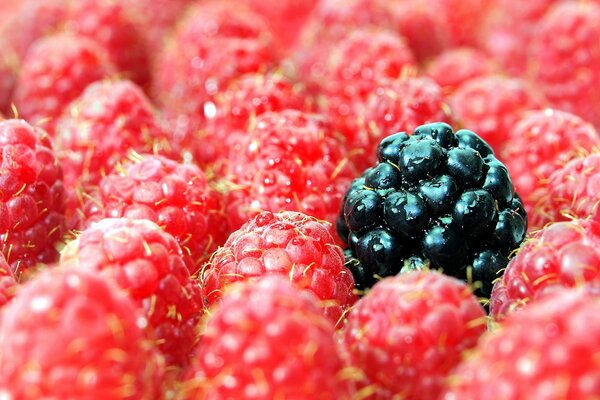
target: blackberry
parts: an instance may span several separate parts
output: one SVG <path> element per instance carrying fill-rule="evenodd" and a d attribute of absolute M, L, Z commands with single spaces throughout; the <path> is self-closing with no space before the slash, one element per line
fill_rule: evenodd
<path fill-rule="evenodd" d="M 430 268 L 442 270 L 447 274 L 471 283 L 479 296 L 489 297 L 493 283 L 507 264 L 510 253 L 523 241 L 527 227 L 527 217 L 521 200 L 515 191 L 507 169 L 495 156 L 492 148 L 474 132 L 464 129 L 456 132 L 446 123 L 433 123 L 419 126 L 411 136 L 403 132 L 394 134 L 382 140 L 377 149 L 378 163 L 353 181 L 345 196 L 337 222 L 338 234 L 348 247 L 346 251 L 347 265 L 354 275 L 357 288 L 363 290 L 372 286 L 378 279 L 403 272 Z"/>

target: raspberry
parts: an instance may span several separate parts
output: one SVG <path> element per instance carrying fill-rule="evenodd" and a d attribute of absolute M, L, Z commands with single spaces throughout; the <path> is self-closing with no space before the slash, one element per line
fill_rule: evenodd
<path fill-rule="evenodd" d="M 499 329 L 483 337 L 474 353 L 454 372 L 447 392 L 439 398 L 449 400 L 502 399 L 510 400 L 525 399 L 594 399 L 600 392 L 600 363 L 597 356 L 600 346 L 600 304 L 597 297 L 578 290 L 563 290 L 507 318 Z"/>
<path fill-rule="evenodd" d="M 42 273 L 22 287 L 18 295 L 3 310 L 0 337 L 2 348 L 0 355 L 0 397 L 22 399 L 57 398 L 98 399 L 102 398 L 123 399 L 159 399 L 163 369 L 162 361 L 141 329 L 148 323 L 138 312 L 126 296 L 97 275 L 87 271 L 72 269 L 51 269 Z"/>
<path fill-rule="evenodd" d="M 9 43 L 2 39 L 0 39 L 0 47 L 3 49 L 0 58 L 0 113 L 8 113 L 10 109 L 14 86 L 16 81 L 19 69 L 20 69 L 18 57 L 13 48 Z"/>
<path fill-rule="evenodd" d="M 311 290 L 324 303 L 325 313 L 332 321 L 337 322 L 354 302 L 356 298 L 353 293 L 353 282 L 352 275 L 345 266 L 342 251 L 335 243 L 327 224 L 309 216 L 296 212 L 283 212 L 276 214 L 266 211 L 259 214 L 239 229 L 231 234 L 225 245 L 217 250 L 202 272 L 201 279 L 206 303 L 210 305 L 219 300 L 228 285 L 237 281 L 257 278 L 269 274 L 276 274 L 288 277 L 296 286 Z"/>
<path fill-rule="evenodd" d="M 350 399 L 349 384 L 343 380 L 343 364 L 336 350 L 333 324 L 322 316 L 317 298 L 310 293 L 296 289 L 282 277 L 269 276 L 251 284 L 239 283 L 229 291 L 207 321 L 197 352 L 197 363 L 189 372 L 189 379 L 184 384 L 186 399 L 232 399 L 236 398 L 277 399 Z"/>
<path fill-rule="evenodd" d="M 61 33 L 36 40 L 29 50 L 25 59 L 16 84 L 14 96 L 14 102 L 21 116 L 34 124 L 41 124 L 53 136 L 57 119 L 70 102 L 77 98 L 90 83 L 100 80 L 114 73 L 114 69 L 105 50 L 93 40 L 67 33 Z"/>
<path fill-rule="evenodd" d="M 486 328 L 485 312 L 476 298 L 465 284 L 453 278 L 431 272 L 414 272 L 384 279 L 374 286 L 372 290 L 355 305 L 342 332 L 343 342 L 351 364 L 364 374 L 369 391 L 374 393 L 379 398 L 435 399 L 441 390 L 444 378 L 459 361 L 463 352 L 474 347 Z"/>
<path fill-rule="evenodd" d="M 490 311 L 495 316 L 500 317 L 561 287 L 570 287 L 584 285 L 597 285 L 600 280 L 600 253 L 596 250 L 600 240 L 600 223 L 590 220 L 573 220 L 568 222 L 560 222 L 552 224 L 527 241 L 508 265 L 501 280 L 495 285 L 490 303 L 491 307 Z"/>
<path fill-rule="evenodd" d="M 0 252 L 0 309 L 10 301 L 13 297 L 17 289 L 17 283 L 14 275 L 10 267 L 7 263 L 3 255 Z"/>
<path fill-rule="evenodd" d="M 445 33 L 446 39 L 451 46 L 475 45 L 480 37 L 480 30 L 495 2 L 486 0 L 432 0 L 424 2 L 429 9 L 435 10 L 435 14 L 438 18 L 438 22 Z"/>
<path fill-rule="evenodd" d="M 506 167 L 495 158 L 490 147 L 472 131 L 463 129 L 454 133 L 451 127 L 443 122 L 419 126 L 410 137 L 404 132 L 389 136 L 381 142 L 377 151 L 379 162 L 354 181 L 346 193 L 337 223 L 338 233 L 350 248 L 352 257 L 350 267 L 358 287 L 362 289 L 372 286 L 377 278 L 430 266 L 467 281 L 475 283 L 479 295 L 488 297 L 497 274 L 506 266 L 508 256 L 524 239 L 527 223 L 525 211 L 519 197 L 515 192 Z"/>
<path fill-rule="evenodd" d="M 493 61 L 484 53 L 472 48 L 466 47 L 460 47 L 448 50 L 440 54 L 429 63 L 427 67 L 427 75 L 437 82 L 443 89 L 445 93 L 451 94 L 456 90 L 465 82 L 471 79 L 488 75 L 492 75 L 497 69 Z"/>
<path fill-rule="evenodd" d="M 600 85 L 600 43 L 597 39 L 600 35 L 600 26 L 597 22 L 600 18 L 600 5 L 589 2 L 566 2 L 551 9 L 542 20 L 533 35 L 532 54 L 530 58 L 532 79 L 545 95 L 553 107 L 576 114 L 591 122 L 596 126 L 600 126 L 600 93 L 589 89 Z"/>
<path fill-rule="evenodd" d="M 536 197 L 535 192 L 546 186 L 546 182 L 552 173 L 562 168 L 565 163 L 579 154 L 600 147 L 600 137 L 592 125 L 572 114 L 548 109 L 543 111 L 537 111 L 526 114 L 512 128 L 508 134 L 507 141 L 502 152 L 502 158 L 511 172 L 515 186 L 522 198 L 528 213 L 533 213 Z M 549 186 L 547 190 L 554 191 L 555 187 Z M 579 180 L 573 184 L 579 184 Z"/>
<path fill-rule="evenodd" d="M 542 102 L 523 80 L 493 75 L 494 76 L 485 76 L 469 80 L 460 86 L 450 98 L 450 105 L 456 119 L 461 122 L 463 126 L 468 126 L 477 132 L 497 152 L 501 152 L 502 148 L 506 142 L 508 131 L 520 118 L 525 111 L 532 109 L 540 108 Z"/>
<path fill-rule="evenodd" d="M 180 245 L 194 260 L 190 273 L 196 272 L 196 268 L 207 259 L 211 252 L 224 242 L 227 234 L 220 196 L 208 186 L 205 176 L 199 168 L 190 164 L 182 164 L 159 155 L 136 155 L 101 180 L 97 191 L 91 193 L 82 207 L 82 214 L 86 217 L 85 226 L 89 226 L 100 219 L 108 217 L 121 218 L 147 219 L 156 223 L 176 238 Z"/>
<path fill-rule="evenodd" d="M 248 133 L 240 139 L 240 143 L 231 151 L 228 163 L 228 181 L 230 188 L 225 197 L 230 228 L 234 230 L 261 211 L 265 210 L 275 212 L 282 210 L 299 211 L 323 220 L 331 222 L 335 220 L 343 194 L 355 173 L 354 169 L 346 157 L 346 153 L 341 143 L 333 137 L 331 126 L 320 116 L 293 110 L 286 110 L 279 113 L 267 112 L 258 117 Z"/>
<path fill-rule="evenodd" d="M 62 170 L 55 157 L 47 134 L 39 128 L 34 128 L 22 120 L 0 120 L 0 153 L 2 157 L 0 168 L 0 249 L 16 275 L 38 263 L 50 263 L 55 261 L 58 255 L 55 245 L 62 237 L 65 230 L 64 201 L 64 189 L 62 179 Z"/>
<path fill-rule="evenodd" d="M 203 310 L 200 288 L 196 280 L 190 279 L 191 260 L 185 255 L 175 239 L 155 224 L 147 220 L 113 219 L 109 218 L 100 221 L 82 232 L 78 238 L 67 245 L 61 254 L 61 264 L 72 265 L 94 271 L 101 271 L 120 287 L 126 290 L 129 296 L 144 312 L 156 336 L 158 347 L 165 355 L 168 364 L 184 365 L 196 341 L 195 329 Z"/>

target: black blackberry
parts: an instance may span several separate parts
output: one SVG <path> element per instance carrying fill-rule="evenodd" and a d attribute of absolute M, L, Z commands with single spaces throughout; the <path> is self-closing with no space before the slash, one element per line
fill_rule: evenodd
<path fill-rule="evenodd" d="M 380 143 L 377 151 L 378 163 L 353 182 L 345 196 L 337 224 L 338 233 L 347 246 L 348 267 L 352 270 L 358 289 L 365 289 L 373 285 L 379 278 L 414 269 L 435 268 L 473 284 L 478 296 L 489 297 L 493 283 L 507 264 L 510 253 L 519 246 L 526 234 L 527 220 L 523 204 L 515 192 L 506 167 L 496 159 L 491 148 L 474 132 L 462 129 L 454 133 L 451 127 L 444 123 L 433 123 L 418 127 L 412 136 L 402 133 L 391 135 Z"/>

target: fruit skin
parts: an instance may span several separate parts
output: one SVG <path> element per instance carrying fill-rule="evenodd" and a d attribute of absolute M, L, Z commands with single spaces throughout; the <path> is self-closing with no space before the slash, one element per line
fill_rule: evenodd
<path fill-rule="evenodd" d="M 184 384 L 184 397 L 191 400 L 201 398 L 209 400 L 238 398 L 291 399 L 351 399 L 350 389 L 342 374 L 343 363 L 336 349 L 333 324 L 323 316 L 317 298 L 309 292 L 298 290 L 283 277 L 268 276 L 252 283 L 239 283 L 228 290 L 220 304 L 212 310 L 211 317 L 206 322 L 197 351 L 196 364 L 189 370 L 188 379 Z M 225 372 L 230 379 L 222 379 Z M 257 384 L 257 375 L 262 380 Z"/>
<path fill-rule="evenodd" d="M 492 400 L 551 399 L 594 399 L 600 392 L 600 364 L 596 355 L 600 349 L 600 304 L 596 295 L 580 290 L 572 289 L 555 292 L 505 319 L 499 329 L 484 336 L 473 354 L 455 370 L 445 394 L 439 397 L 443 400 L 465 400 L 488 399 Z"/>
<path fill-rule="evenodd" d="M 51 263 L 57 260 L 58 254 L 55 245 L 61 240 L 65 230 L 64 202 L 65 194 L 62 179 L 62 169 L 55 156 L 48 135 L 39 128 L 34 128 L 23 120 L 12 119 L 0 121 L 0 151 L 2 158 L 0 165 L 0 236 L 0 248 L 16 276 L 39 263 Z"/>
<path fill-rule="evenodd" d="M 108 217 L 119 218 L 147 219 L 154 222 L 177 239 L 179 244 L 192 258 L 190 273 L 194 274 L 216 248 L 224 242 L 228 233 L 224 217 L 222 200 L 220 195 L 210 188 L 202 171 L 196 165 L 179 163 L 163 156 L 146 154 L 133 154 L 131 160 L 125 162 L 101 180 L 97 189 L 89 192 L 80 212 L 84 217 L 83 226 L 88 227 L 100 219 Z"/>
<path fill-rule="evenodd" d="M 231 230 L 238 229 L 241 225 L 261 211 L 298 211 L 329 222 L 334 222 L 345 190 L 355 173 L 342 143 L 335 138 L 331 125 L 321 115 L 292 110 L 285 110 L 278 113 L 272 111 L 258 116 L 247 133 L 230 152 L 227 168 L 227 191 L 225 195 L 228 222 Z"/>
<path fill-rule="evenodd" d="M 168 365 L 185 365 L 196 342 L 196 327 L 203 313 L 203 307 L 199 285 L 197 280 L 190 278 L 191 260 L 183 251 L 174 238 L 151 221 L 120 218 L 108 218 L 99 221 L 84 231 L 64 248 L 61 254 L 61 264 L 94 271 L 101 271 L 106 277 L 123 289 L 138 307 L 142 309 L 148 320 L 157 346 L 165 356 Z"/>
<path fill-rule="evenodd" d="M 3 345 L 0 354 L 0 393 L 3 397 L 24 399 L 59 398 L 96 399 L 100 398 L 139 399 L 160 399 L 160 386 L 163 373 L 162 360 L 142 330 L 147 321 L 137 311 L 133 303 L 118 289 L 109 284 L 100 276 L 89 271 L 74 269 L 51 269 L 42 272 L 22 287 L 18 295 L 3 309 L 0 336 Z"/>
<path fill-rule="evenodd" d="M 539 109 L 543 104 L 543 100 L 538 98 L 536 93 L 525 81 L 515 78 L 509 78 L 498 75 L 490 75 L 468 80 L 459 87 L 450 98 L 449 103 L 456 120 L 478 133 L 497 153 L 501 154 L 503 146 L 507 141 L 508 132 L 522 116 L 524 112 L 533 109 Z"/>
<path fill-rule="evenodd" d="M 596 287 L 600 281 L 600 253 L 597 249 L 600 242 L 600 223 L 593 220 L 576 219 L 568 222 L 560 222 L 551 224 L 526 241 L 517 254 L 508 265 L 501 280 L 495 284 L 490 301 L 490 312 L 498 319 L 511 312 L 522 307 L 530 302 L 534 302 L 552 292 L 563 287 L 586 286 Z"/>
<path fill-rule="evenodd" d="M 412 136 L 402 133 L 389 136 L 380 143 L 377 152 L 379 162 L 352 182 L 344 198 L 337 222 L 338 235 L 349 247 L 352 258 L 348 263 L 359 289 L 365 289 L 373 285 L 377 279 L 404 271 L 431 267 L 474 284 L 478 295 L 488 298 L 493 281 L 505 266 L 511 251 L 518 247 L 525 235 L 527 224 L 526 214 L 520 199 L 515 192 L 506 167 L 494 157 L 492 149 L 472 131 L 460 130 L 455 133 L 449 125 L 444 123 L 433 123 L 417 127 Z"/>
<path fill-rule="evenodd" d="M 486 313 L 467 285 L 456 279 L 433 271 L 408 273 L 386 278 L 376 284 L 354 307 L 342 332 L 343 344 L 352 366 L 359 369 L 365 377 L 365 384 L 374 394 L 370 398 L 391 398 L 396 395 L 406 399 L 436 399 L 442 388 L 444 379 L 459 362 L 463 353 L 476 345 L 479 337 L 486 331 Z"/>
<path fill-rule="evenodd" d="M 524 204 L 529 215 L 533 215 L 535 211 L 534 206 L 539 196 L 536 192 L 551 191 L 558 194 L 556 186 L 546 184 L 552 173 L 561 169 L 571 159 L 600 147 L 600 137 L 592 125 L 573 114 L 556 110 L 547 109 L 542 111 L 535 111 L 525 114 L 509 131 L 506 144 L 503 148 L 502 157 L 511 173 L 516 189 L 522 197 Z M 566 197 L 560 196 L 556 197 L 552 196 L 548 199 L 560 201 Z M 574 181 L 573 185 L 579 185 L 581 181 Z M 543 226 L 531 224 L 538 227 Z M 571 196 L 569 200 L 575 198 Z"/>
<path fill-rule="evenodd" d="M 13 46 L 6 40 L 0 39 L 0 46 L 3 50 L 0 59 L 0 113 L 4 113 L 6 115 L 11 115 L 10 109 L 14 86 L 17 79 L 18 72 L 20 68 L 20 60 L 16 53 Z"/>
<path fill-rule="evenodd" d="M 104 48 L 93 40 L 70 33 L 57 33 L 40 39 L 33 43 L 24 60 L 16 82 L 13 100 L 17 108 L 19 115 L 33 124 L 42 126 L 50 135 L 54 136 L 55 125 L 63 110 L 84 91 L 89 84 L 107 77 L 115 73 L 114 67 L 109 60 L 108 55 Z"/>
<path fill-rule="evenodd" d="M 344 265 L 343 251 L 335 244 L 327 223 L 298 212 L 281 212 L 276 214 L 266 211 L 261 213 L 231 234 L 225 245 L 215 252 L 201 274 L 201 281 L 206 305 L 212 305 L 218 301 L 231 283 L 244 280 L 255 280 L 266 275 L 283 275 L 298 287 L 312 291 L 323 303 L 323 312 L 333 323 L 338 323 L 356 300 L 352 275 Z"/>
<path fill-rule="evenodd" d="M 18 287 L 16 280 L 11 268 L 6 261 L 3 255 L 0 252 L 0 309 L 8 303 L 14 296 Z"/>

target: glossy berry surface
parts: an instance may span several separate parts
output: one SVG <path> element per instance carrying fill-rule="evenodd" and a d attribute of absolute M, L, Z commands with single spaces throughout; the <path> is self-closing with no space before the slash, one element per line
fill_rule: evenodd
<path fill-rule="evenodd" d="M 514 190 L 506 167 L 496 159 L 490 147 L 472 131 L 460 130 L 454 133 L 451 127 L 443 122 L 419 126 L 411 136 L 401 133 L 391 135 L 381 142 L 377 151 L 379 162 L 354 181 L 346 193 L 337 223 L 338 233 L 349 247 L 355 260 L 350 265 L 359 288 L 371 287 L 378 278 L 396 274 L 404 270 L 431 267 L 475 284 L 479 295 L 489 296 L 492 282 L 504 267 L 511 251 L 519 246 L 525 235 L 527 224 L 523 205 Z"/>

